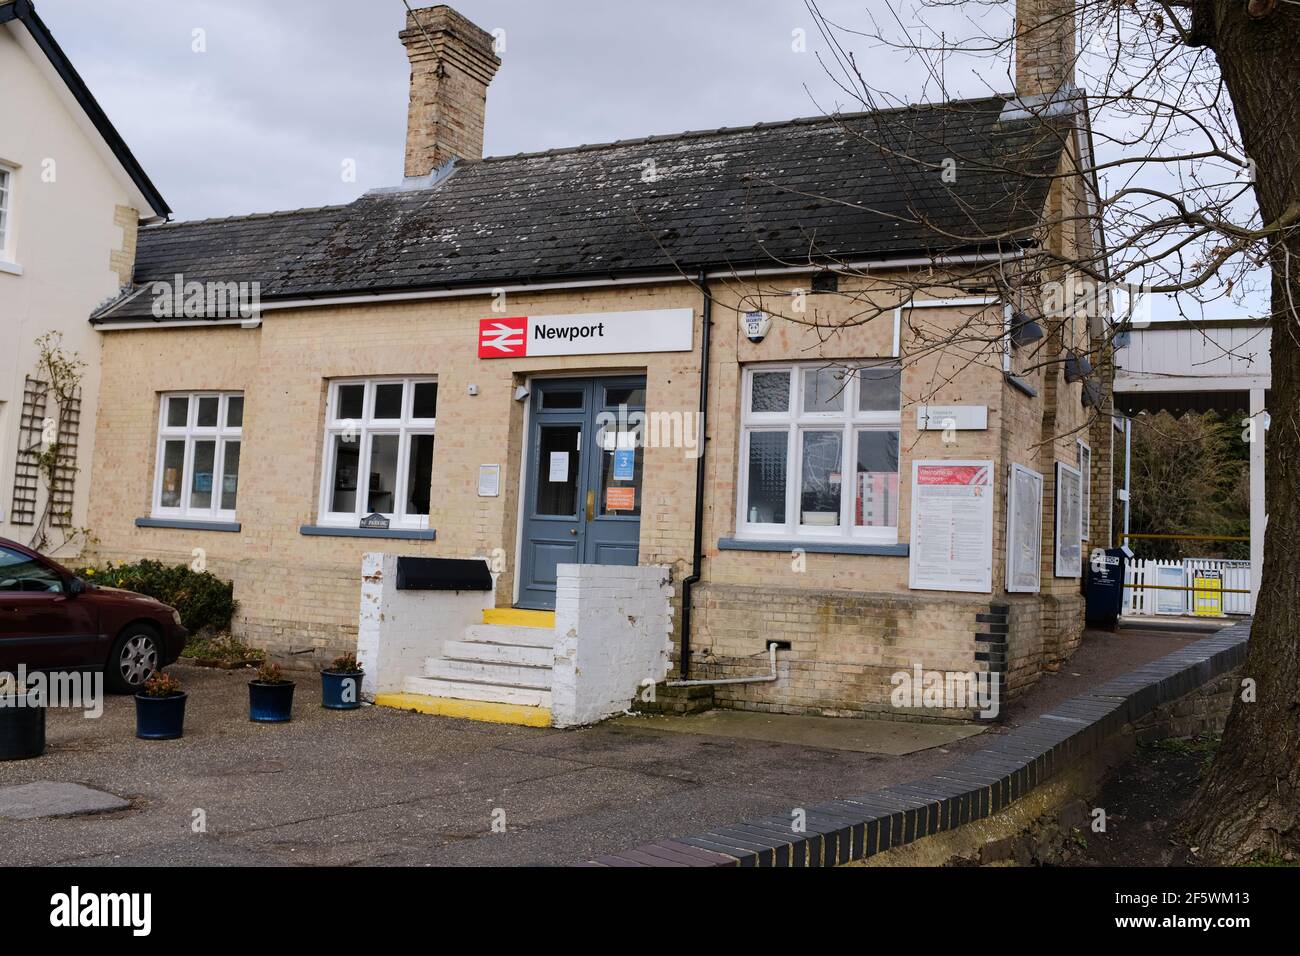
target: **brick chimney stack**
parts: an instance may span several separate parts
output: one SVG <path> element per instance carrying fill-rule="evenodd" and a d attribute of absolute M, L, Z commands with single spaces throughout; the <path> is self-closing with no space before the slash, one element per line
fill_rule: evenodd
<path fill-rule="evenodd" d="M 487 88 L 502 62 L 494 51 L 493 37 L 445 4 L 408 12 L 406 28 L 398 35 L 406 48 L 411 66 L 411 74 L 404 175 L 408 177 L 423 177 L 452 159 L 482 159 Z"/>
<path fill-rule="evenodd" d="M 1063 85 L 1073 84 L 1076 58 L 1076 17 L 1074 0 L 1016 0 L 1015 76 L 1016 93 L 1021 97 L 1055 94 Z"/>

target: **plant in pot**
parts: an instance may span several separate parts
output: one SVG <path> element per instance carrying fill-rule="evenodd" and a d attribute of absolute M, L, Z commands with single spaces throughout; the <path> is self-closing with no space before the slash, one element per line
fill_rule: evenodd
<path fill-rule="evenodd" d="M 250 702 L 250 721 L 276 723 L 290 721 L 292 716 L 292 707 L 295 682 L 282 676 L 280 665 L 267 661 L 259 667 L 256 678 L 249 682 Z"/>
<path fill-rule="evenodd" d="M 327 709 L 348 710 L 359 708 L 361 703 L 360 693 L 364 674 L 364 670 L 353 653 L 348 653 L 335 659 L 330 666 L 322 671 L 322 706 Z"/>
<path fill-rule="evenodd" d="M 180 681 L 160 671 L 146 682 L 142 690 L 135 695 L 136 709 L 136 736 L 141 739 L 152 740 L 176 739 L 182 736 L 187 693 L 182 690 Z"/>

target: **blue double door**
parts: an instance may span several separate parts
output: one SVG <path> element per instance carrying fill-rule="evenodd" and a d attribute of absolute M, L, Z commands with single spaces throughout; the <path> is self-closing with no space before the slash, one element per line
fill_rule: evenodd
<path fill-rule="evenodd" d="M 623 376 L 602 378 L 535 380 L 531 383 L 530 428 L 526 474 L 518 607 L 552 610 L 555 606 L 557 567 L 562 564 L 637 565 L 639 553 L 643 452 L 637 428 L 645 409 L 645 377 Z"/>

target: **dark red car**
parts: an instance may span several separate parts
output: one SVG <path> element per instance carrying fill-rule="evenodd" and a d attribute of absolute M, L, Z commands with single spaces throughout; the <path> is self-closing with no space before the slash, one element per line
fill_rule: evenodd
<path fill-rule="evenodd" d="M 0 538 L 0 671 L 14 673 L 24 664 L 28 671 L 104 670 L 107 689 L 121 693 L 136 692 L 156 671 L 179 658 L 187 633 L 176 610 L 148 596 L 85 582 L 54 561 L 10 540 Z"/>

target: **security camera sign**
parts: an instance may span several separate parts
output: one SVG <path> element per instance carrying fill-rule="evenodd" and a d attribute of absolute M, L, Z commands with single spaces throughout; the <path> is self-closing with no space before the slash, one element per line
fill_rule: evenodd
<path fill-rule="evenodd" d="M 688 351 L 692 349 L 694 313 L 690 308 L 550 316 L 525 316 L 481 319 L 479 325 L 478 357 L 482 359 L 543 356 Z"/>

